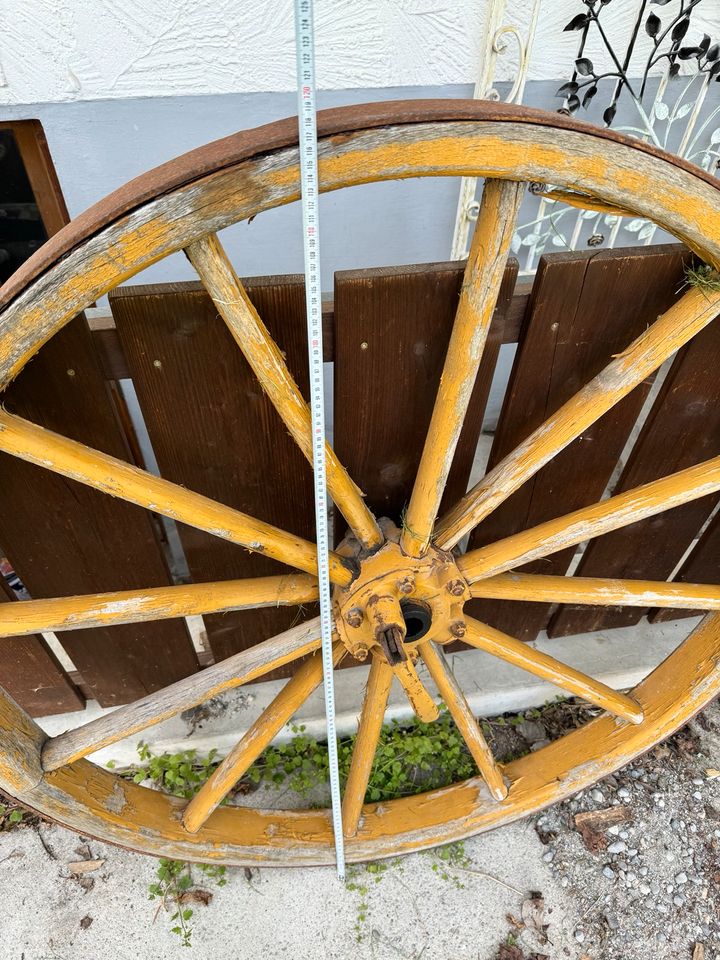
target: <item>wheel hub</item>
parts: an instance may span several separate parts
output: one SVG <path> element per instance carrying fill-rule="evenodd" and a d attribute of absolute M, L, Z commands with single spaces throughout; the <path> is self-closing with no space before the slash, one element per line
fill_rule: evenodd
<path fill-rule="evenodd" d="M 381 547 L 368 555 L 353 536 L 347 537 L 338 548 L 338 553 L 354 560 L 359 568 L 358 577 L 346 588 L 336 588 L 333 598 L 336 630 L 348 651 L 357 659 L 365 660 L 371 651 L 379 652 L 393 665 L 408 659 L 415 660 L 417 645 L 428 640 L 444 645 L 460 638 L 466 633 L 462 607 L 471 594 L 468 585 L 460 573 L 451 553 L 431 546 L 422 558 L 407 557 L 399 545 L 400 531 L 390 520 L 383 519 L 379 522 L 387 541 Z"/>

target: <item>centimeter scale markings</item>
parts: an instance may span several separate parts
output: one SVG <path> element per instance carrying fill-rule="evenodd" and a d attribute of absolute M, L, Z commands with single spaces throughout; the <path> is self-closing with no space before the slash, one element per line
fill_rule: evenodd
<path fill-rule="evenodd" d="M 323 380 L 321 288 L 318 207 L 318 186 L 313 7 L 313 0 L 295 0 L 296 51 L 298 90 L 299 143 L 309 363 L 314 485 L 323 670 L 333 827 L 338 877 L 343 880 L 345 876 L 345 860 L 336 733 L 332 644 L 332 619 L 329 569 L 328 510 L 326 486 L 324 391 Z"/>

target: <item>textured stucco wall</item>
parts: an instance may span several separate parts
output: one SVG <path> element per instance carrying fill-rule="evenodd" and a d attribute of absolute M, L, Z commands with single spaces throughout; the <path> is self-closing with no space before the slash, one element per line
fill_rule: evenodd
<path fill-rule="evenodd" d="M 0 105 L 134 97 L 285 91 L 295 89 L 292 0 L 73 0 L 0 0 Z M 317 0 L 317 39 L 319 84 L 326 89 L 366 88 L 473 83 L 476 78 L 489 0 Z M 580 0 L 543 0 L 534 53 L 531 61 L 530 80 L 551 79 L 564 74 L 575 53 L 578 37 L 561 29 L 582 6 Z M 618 0 L 602 14 L 610 38 L 626 38 L 638 4 L 632 0 Z M 718 0 L 709 0 L 695 15 L 694 28 L 717 34 Z M 527 25 L 532 0 L 508 0 L 506 22 Z M 512 78 L 517 60 L 513 41 L 498 62 L 498 80 Z M 585 55 L 593 56 L 593 42 L 589 44 Z M 680 0 L 669 0 L 668 13 Z M 641 31 L 641 46 L 650 42 Z"/>

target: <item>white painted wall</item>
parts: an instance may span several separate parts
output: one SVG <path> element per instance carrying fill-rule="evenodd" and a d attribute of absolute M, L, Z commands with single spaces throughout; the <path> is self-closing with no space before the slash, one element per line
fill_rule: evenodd
<path fill-rule="evenodd" d="M 293 0 L 13 0 L 0 0 L 0 105 L 184 95 L 288 91 L 294 89 Z M 489 0 L 317 0 L 317 44 L 319 83 L 326 89 L 371 88 L 390 86 L 434 86 L 475 82 Z M 578 34 L 561 32 L 568 20 L 583 8 L 580 0 L 543 0 L 529 79 L 555 79 L 575 54 Z M 617 0 L 602 15 L 610 38 L 626 37 L 640 0 Z M 694 16 L 694 30 L 718 33 L 718 0 L 707 0 Z M 532 0 L 508 0 L 506 23 L 527 24 Z M 499 58 L 497 80 L 512 79 L 517 58 L 512 40 L 505 55 Z M 673 0 L 660 11 L 668 14 L 680 0 Z M 641 30 L 641 46 L 650 42 Z M 591 42 L 585 55 L 594 56 Z"/>

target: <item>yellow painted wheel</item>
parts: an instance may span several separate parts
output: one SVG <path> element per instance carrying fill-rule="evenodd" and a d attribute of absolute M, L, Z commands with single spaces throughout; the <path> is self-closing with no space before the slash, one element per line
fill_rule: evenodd
<path fill-rule="evenodd" d="M 348 859 L 364 861 L 451 841 L 521 817 L 593 783 L 669 735 L 720 691 L 720 590 L 718 586 L 534 576 L 511 573 L 519 565 L 691 500 L 720 489 L 720 457 L 463 555 L 454 549 L 463 536 L 717 315 L 720 294 L 693 289 L 479 482 L 445 517 L 436 515 L 479 363 L 526 182 L 551 182 L 571 203 L 647 217 L 682 240 L 710 266 L 720 267 L 720 191 L 705 172 L 637 141 L 551 114 L 482 102 L 413 102 L 329 111 L 320 117 L 320 178 L 324 191 L 380 180 L 428 176 L 471 176 L 487 178 L 444 371 L 403 531 L 373 516 L 333 451 L 328 451 L 328 486 L 352 533 L 332 557 L 337 663 L 348 651 L 372 662 L 343 807 Z M 0 787 L 18 801 L 84 834 L 162 856 L 238 864 L 318 864 L 334 860 L 329 812 L 221 807 L 217 805 L 321 680 L 318 621 L 314 619 L 80 728 L 49 740 L 8 695 L 0 695 Z M 50 337 L 82 309 L 147 266 L 183 248 L 300 449 L 311 453 L 308 409 L 220 245 L 216 231 L 299 197 L 295 119 L 222 140 L 152 172 L 112 195 L 53 238 L 0 290 L 0 388 L 7 385 Z M 0 628 L 4 637 L 315 599 L 315 545 L 0 410 L 0 450 L 282 561 L 300 571 L 297 575 L 3 605 Z M 679 648 L 627 696 L 464 614 L 469 597 L 702 608 L 711 612 Z M 190 803 L 126 781 L 84 760 L 91 752 L 308 654 L 284 688 Z M 603 715 L 534 753 L 501 767 L 494 759 L 441 650 L 457 637 L 602 708 Z M 423 660 L 479 768 L 479 777 L 429 793 L 380 804 L 363 804 L 391 681 L 398 678 L 418 716 L 431 721 L 438 711 L 415 668 Z"/>

